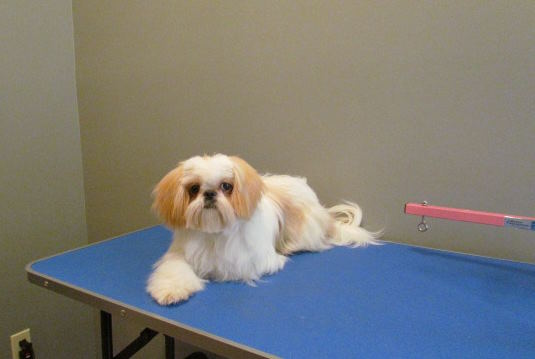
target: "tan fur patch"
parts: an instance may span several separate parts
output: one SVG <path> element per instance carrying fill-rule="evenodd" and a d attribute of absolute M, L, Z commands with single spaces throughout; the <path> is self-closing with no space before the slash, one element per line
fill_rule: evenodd
<path fill-rule="evenodd" d="M 261 178 L 254 168 L 253 168 L 245 161 L 238 157 L 229 157 L 234 164 L 234 188 L 229 200 L 234 209 L 237 216 L 246 219 L 250 217 L 254 211 L 261 197 L 263 190 L 263 182 Z"/>
<path fill-rule="evenodd" d="M 335 224 L 335 220 L 333 218 L 329 223 L 327 230 L 327 238 L 329 238 L 329 242 L 331 238 L 332 239 L 336 238 L 338 231 L 338 230 Z"/>
<path fill-rule="evenodd" d="M 166 224 L 175 228 L 181 228 L 185 226 L 185 212 L 189 201 L 188 196 L 185 192 L 181 182 L 183 175 L 183 169 L 181 165 L 167 174 L 156 186 L 153 192 L 154 201 L 152 207 L 153 209 Z"/>
<path fill-rule="evenodd" d="M 290 254 L 296 250 L 296 245 L 302 235 L 302 231 L 305 219 L 304 208 L 301 206 L 290 200 L 288 194 L 284 192 L 284 190 L 270 185 L 266 194 L 274 201 L 275 201 L 282 211 L 284 223 L 279 223 L 280 233 L 276 243 L 276 250 L 280 253 L 285 255 Z"/>

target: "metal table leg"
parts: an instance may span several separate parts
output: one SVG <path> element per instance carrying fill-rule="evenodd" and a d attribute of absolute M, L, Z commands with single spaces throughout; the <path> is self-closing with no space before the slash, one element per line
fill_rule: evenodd
<path fill-rule="evenodd" d="M 175 339 L 172 337 L 165 335 L 165 358 L 168 359 L 174 359 L 175 357 Z"/>
<path fill-rule="evenodd" d="M 101 310 L 100 314 L 101 334 L 102 356 L 103 359 L 113 359 L 113 354 L 112 331 L 112 319 L 111 314 Z"/>

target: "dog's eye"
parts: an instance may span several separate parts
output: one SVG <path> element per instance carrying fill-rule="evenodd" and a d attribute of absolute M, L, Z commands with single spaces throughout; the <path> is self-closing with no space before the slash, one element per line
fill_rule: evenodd
<path fill-rule="evenodd" d="M 225 182 L 222 182 L 220 186 L 221 190 L 226 193 L 230 193 L 232 191 L 233 187 L 233 185 L 229 183 Z"/>
<path fill-rule="evenodd" d="M 196 184 L 192 186 L 189 189 L 189 191 L 190 195 L 194 195 L 198 194 L 199 190 L 200 190 L 200 186 Z"/>

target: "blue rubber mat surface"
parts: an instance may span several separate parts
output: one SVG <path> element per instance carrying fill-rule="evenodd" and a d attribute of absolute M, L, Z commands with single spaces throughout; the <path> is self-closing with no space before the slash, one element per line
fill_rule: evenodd
<path fill-rule="evenodd" d="M 167 307 L 157 305 L 145 291 L 145 284 L 154 262 L 165 252 L 171 241 L 171 233 L 160 225 L 39 261 L 30 265 L 33 271 L 101 296 L 250 347 L 285 358 L 535 358 L 535 266 L 394 244 L 355 249 L 337 248 L 321 253 L 305 253 L 294 255 L 281 272 L 264 278 L 255 288 L 241 283 L 211 283 L 187 302 Z"/>

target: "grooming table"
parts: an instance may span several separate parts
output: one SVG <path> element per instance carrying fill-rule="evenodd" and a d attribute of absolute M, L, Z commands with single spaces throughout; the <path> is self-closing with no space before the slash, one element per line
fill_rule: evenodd
<path fill-rule="evenodd" d="M 230 358 L 529 358 L 535 357 L 535 266 L 531 265 L 389 243 L 380 246 L 352 249 L 339 247 L 320 253 L 305 253 L 294 255 L 281 272 L 265 278 L 255 287 L 240 283 L 210 283 L 187 302 L 167 307 L 157 305 L 145 291 L 145 284 L 154 263 L 167 249 L 171 241 L 171 232 L 159 225 L 34 262 L 27 266 L 28 279 L 33 283 L 100 309 L 104 358 L 112 358 L 111 335 L 111 317 L 120 320 L 130 320 L 147 327 L 136 340 L 116 357 L 128 357 L 159 332 L 166 335 L 167 357 L 172 358 L 175 338 Z"/>

